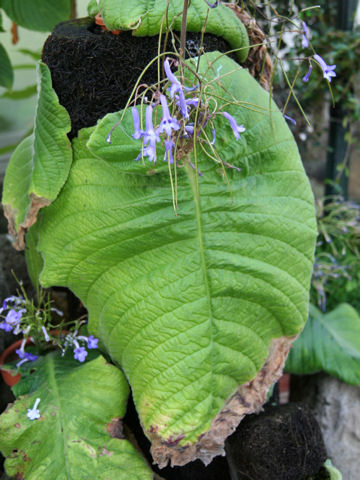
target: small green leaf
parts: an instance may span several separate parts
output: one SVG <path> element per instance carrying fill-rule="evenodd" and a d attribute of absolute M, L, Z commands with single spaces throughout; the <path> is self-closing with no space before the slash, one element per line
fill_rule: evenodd
<path fill-rule="evenodd" d="M 181 31 L 182 13 L 184 4 L 183 0 L 147 0 L 132 0 L 130 5 L 129 0 L 100 0 L 100 8 L 105 24 L 109 30 L 133 30 L 134 36 L 151 36 L 156 35 L 160 32 L 161 24 L 166 29 L 165 13 L 168 4 L 168 23 L 174 31 Z M 201 32 L 206 20 L 205 31 L 223 37 L 233 49 L 238 49 L 237 54 L 241 62 L 246 60 L 248 53 L 249 41 L 246 28 L 237 16 L 233 10 L 221 3 L 216 9 L 209 9 L 204 0 L 192 0 L 188 9 L 187 22 L 187 32 Z M 97 11 L 93 1 L 89 6 L 89 11 L 93 14 Z"/>
<path fill-rule="evenodd" d="M 331 312 L 324 314 L 314 306 L 310 305 L 309 318 L 302 333 L 293 345 L 286 363 L 286 370 L 291 373 L 298 374 L 310 374 L 321 370 L 350 384 L 360 385 L 360 316 L 349 304 L 343 303 Z"/>
<path fill-rule="evenodd" d="M 71 145 L 67 135 L 71 128 L 70 118 L 64 107 L 60 105 L 56 94 L 52 87 L 50 71 L 46 65 L 40 62 L 38 66 L 38 72 L 39 90 L 34 130 L 33 134 L 21 142 L 12 156 L 6 172 L 2 202 L 13 233 L 17 238 L 17 244 L 19 248 L 23 248 L 23 237 L 28 227 L 35 223 L 38 210 L 55 199 L 67 178 L 72 160 L 72 154 Z"/>
<path fill-rule="evenodd" d="M 13 21 L 19 25 L 31 30 L 42 31 L 51 31 L 56 24 L 62 21 L 68 20 L 70 16 L 70 12 L 71 0 L 1 0 L 1 5 L 8 17 Z"/>
<path fill-rule="evenodd" d="M 14 77 L 13 73 L 13 69 L 8 55 L 5 49 L 1 43 L 0 44 L 0 86 L 10 89 L 12 88 Z"/>
<path fill-rule="evenodd" d="M 23 394 L 0 416 L 0 448 L 6 457 L 5 468 L 9 475 L 34 480 L 47 478 L 61 480 L 77 480 L 85 478 L 131 480 L 152 480 L 152 473 L 134 447 L 125 439 L 113 438 L 112 429 L 117 423 L 118 419 L 124 416 L 129 389 L 124 376 L 119 369 L 107 363 L 101 356 L 81 364 L 72 358 L 71 353 L 63 357 L 59 351 L 40 358 L 30 368 L 36 371 L 21 379 L 18 389 Z M 27 416 L 28 409 L 32 409 L 37 398 L 41 399 L 38 407 L 41 417 L 36 420 L 30 420 Z"/>

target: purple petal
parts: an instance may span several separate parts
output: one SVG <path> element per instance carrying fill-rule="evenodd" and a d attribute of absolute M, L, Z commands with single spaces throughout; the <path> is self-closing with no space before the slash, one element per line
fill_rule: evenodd
<path fill-rule="evenodd" d="M 4 331 L 8 332 L 12 331 L 13 327 L 6 322 L 4 321 L 0 323 L 0 329 L 4 330 Z"/>
<path fill-rule="evenodd" d="M 240 133 L 244 132 L 245 130 L 244 126 L 242 125 L 237 125 L 235 118 L 227 112 L 221 112 L 221 113 L 229 122 L 234 134 L 236 139 L 238 140 L 240 137 Z"/>
<path fill-rule="evenodd" d="M 73 350 L 74 354 L 74 359 L 79 361 L 80 362 L 84 362 L 86 357 L 88 354 L 88 353 L 85 348 L 86 347 L 78 347 Z"/>
<path fill-rule="evenodd" d="M 98 348 L 98 342 L 99 340 L 92 335 L 90 335 L 87 340 L 87 344 L 89 349 L 94 349 Z"/>
<path fill-rule="evenodd" d="M 133 108 L 132 106 L 132 114 L 134 126 L 134 134 L 131 136 L 135 139 L 140 139 L 142 135 L 143 132 L 140 129 L 140 122 L 138 109 L 134 106 Z"/>
<path fill-rule="evenodd" d="M 309 46 L 308 33 L 308 28 L 305 22 L 303 20 L 302 25 L 303 29 L 302 42 L 302 48 L 304 49 L 308 47 Z"/>
<path fill-rule="evenodd" d="M 323 77 L 329 81 L 330 83 L 332 77 L 336 77 L 336 73 L 334 71 L 336 67 L 336 65 L 327 65 L 323 58 L 317 54 L 316 55 L 315 53 L 314 58 L 319 64 L 323 72 Z"/>
<path fill-rule="evenodd" d="M 163 116 L 159 127 L 157 131 L 159 134 L 163 132 L 165 132 L 168 138 L 171 136 L 173 130 L 175 131 L 180 129 L 180 127 L 179 123 L 175 118 L 171 117 L 168 106 L 166 97 L 164 95 L 160 95 L 160 99 L 162 107 L 163 112 Z"/>
<path fill-rule="evenodd" d="M 295 125 L 296 125 L 296 120 L 289 116 L 285 114 L 284 115 L 283 114 L 284 118 L 288 120 Z"/>
<path fill-rule="evenodd" d="M 180 86 L 181 89 L 181 84 L 179 81 L 172 72 L 170 67 L 169 60 L 167 57 L 164 62 L 164 67 L 165 73 L 170 82 L 174 85 Z"/>
<path fill-rule="evenodd" d="M 304 77 L 301 79 L 305 82 L 308 82 L 309 80 L 310 75 L 312 71 L 312 67 L 313 68 L 311 63 L 310 63 L 308 71 Z"/>
<path fill-rule="evenodd" d="M 12 309 L 13 310 L 10 310 L 6 316 L 5 321 L 11 325 L 13 325 L 13 326 L 19 323 L 21 319 L 24 310 L 17 311 Z"/>
<path fill-rule="evenodd" d="M 173 149 L 175 146 L 174 142 L 169 138 L 164 142 L 165 144 L 165 150 L 164 161 L 170 162 L 170 164 L 172 164 L 174 163 L 173 154 Z"/>

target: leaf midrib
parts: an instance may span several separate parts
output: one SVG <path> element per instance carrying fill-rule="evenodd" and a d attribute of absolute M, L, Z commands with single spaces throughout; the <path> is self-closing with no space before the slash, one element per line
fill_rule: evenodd
<path fill-rule="evenodd" d="M 213 328 L 213 314 L 212 310 L 210 289 L 208 273 L 204 250 L 204 238 L 203 227 L 201 218 L 200 195 L 199 185 L 197 175 L 192 169 L 188 163 L 186 163 L 186 169 L 193 196 L 195 208 L 195 215 L 197 227 L 199 246 L 201 266 L 204 280 L 205 294 L 207 299 L 209 316 L 210 330 L 210 351 L 212 351 L 214 347 Z M 214 355 L 210 354 L 211 360 L 211 389 L 210 393 L 212 400 L 212 405 L 214 401 L 213 377 L 214 369 Z"/>
<path fill-rule="evenodd" d="M 58 406 L 58 418 L 60 425 L 60 433 L 62 437 L 63 441 L 64 473 L 66 474 L 66 478 L 70 479 L 70 473 L 68 463 L 66 443 L 67 433 L 66 428 L 59 390 L 56 378 L 54 356 L 47 356 L 47 371 L 49 380 L 49 384 L 53 389 L 52 393 Z"/>

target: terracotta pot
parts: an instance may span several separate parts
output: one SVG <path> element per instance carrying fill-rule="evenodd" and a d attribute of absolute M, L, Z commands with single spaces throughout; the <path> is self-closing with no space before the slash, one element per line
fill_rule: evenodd
<path fill-rule="evenodd" d="M 14 359 L 16 355 L 15 351 L 20 348 L 22 342 L 22 338 L 14 343 L 4 350 L 0 356 L 0 368 L 4 364 Z M 11 387 L 17 384 L 21 378 L 21 374 L 12 375 L 10 371 L 0 369 L 1 374 L 4 381 L 7 385 Z M 31 340 L 28 337 L 26 345 L 32 344 Z"/>

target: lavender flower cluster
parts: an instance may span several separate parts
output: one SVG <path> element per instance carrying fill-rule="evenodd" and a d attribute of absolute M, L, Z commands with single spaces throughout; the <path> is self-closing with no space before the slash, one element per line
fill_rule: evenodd
<path fill-rule="evenodd" d="M 27 301 L 24 297 L 12 295 L 8 297 L 4 300 L 0 309 L 0 317 L 4 318 L 0 325 L 0 329 L 8 332 L 12 332 L 15 336 L 21 333 L 25 336 L 20 347 L 16 352 L 20 360 L 16 365 L 17 369 L 26 362 L 37 360 L 38 356 L 31 353 L 25 352 L 25 347 L 28 342 L 35 343 L 34 339 L 31 335 L 31 331 L 33 327 L 32 323 L 35 322 L 39 327 L 44 321 L 41 310 L 37 310 L 34 315 L 28 314 L 27 308 Z M 91 335 L 88 337 L 78 335 L 76 330 L 75 332 L 67 335 L 62 350 L 64 354 L 66 348 L 70 346 L 74 346 L 73 352 L 74 358 L 80 362 L 84 362 L 88 353 L 83 345 L 82 347 L 79 343 L 86 343 L 88 349 L 94 349 L 98 348 L 98 340 Z M 53 342 L 44 324 L 43 323 L 41 329 L 45 342 Z M 56 312 L 59 316 L 63 316 L 63 312 L 51 306 L 50 311 Z"/>
<path fill-rule="evenodd" d="M 166 58 L 164 62 L 164 69 L 167 79 L 170 84 L 168 91 L 172 102 L 169 107 L 168 99 L 165 94 L 158 92 L 154 95 L 155 101 L 147 106 L 145 114 L 145 130 L 141 129 L 139 113 L 137 106 L 132 106 L 132 113 L 134 128 L 134 132 L 132 136 L 135 140 L 142 140 L 142 145 L 140 153 L 135 160 L 137 161 L 145 157 L 151 162 L 156 162 L 156 144 L 162 141 L 161 135 L 164 135 L 164 143 L 165 151 L 164 160 L 171 164 L 174 164 L 174 150 L 178 139 L 188 139 L 194 135 L 199 135 L 209 121 L 213 125 L 212 120 L 217 113 L 227 119 L 236 139 L 240 139 L 240 133 L 245 131 L 244 125 L 238 125 L 234 117 L 225 111 L 208 114 L 201 99 L 196 96 L 199 86 L 189 87 L 184 86 L 172 72 L 170 64 L 170 59 Z M 153 119 L 153 108 L 161 103 L 162 111 L 162 118 L 158 126 L 154 128 Z M 197 109 L 202 109 L 201 121 L 197 127 L 192 119 L 194 113 Z M 212 128 L 213 139 L 211 145 L 215 144 L 215 129 Z M 186 92 L 192 92 L 192 96 L 186 99 Z M 107 138 L 107 142 L 111 144 L 111 133 Z M 169 109 L 173 110 L 172 115 Z"/>

